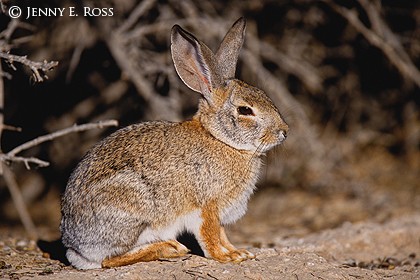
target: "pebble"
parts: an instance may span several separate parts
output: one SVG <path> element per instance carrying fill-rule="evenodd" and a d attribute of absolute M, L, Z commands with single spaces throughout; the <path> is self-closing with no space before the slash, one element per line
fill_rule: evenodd
<path fill-rule="evenodd" d="M 28 246 L 28 242 L 24 240 L 19 240 L 18 242 L 17 240 L 16 247 L 19 250 L 23 250 Z"/>
<path fill-rule="evenodd" d="M 11 247 L 4 245 L 2 248 L 3 251 L 7 251 L 6 252 L 11 250 Z"/>

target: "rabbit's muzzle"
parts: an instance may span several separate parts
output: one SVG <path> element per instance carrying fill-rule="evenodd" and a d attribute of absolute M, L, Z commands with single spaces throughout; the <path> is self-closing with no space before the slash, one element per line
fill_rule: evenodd
<path fill-rule="evenodd" d="M 278 134 L 279 142 L 282 143 L 285 139 L 286 141 L 287 135 L 287 131 L 285 130 L 280 130 Z"/>

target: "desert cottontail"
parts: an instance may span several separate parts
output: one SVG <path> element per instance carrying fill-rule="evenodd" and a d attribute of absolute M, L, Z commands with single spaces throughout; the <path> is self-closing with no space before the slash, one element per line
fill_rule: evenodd
<path fill-rule="evenodd" d="M 86 154 L 70 177 L 62 201 L 62 215 L 61 228 L 63 244 L 67 247 L 67 257 L 71 264 L 79 269 L 122 266 L 142 261 L 148 261 L 185 255 L 189 250 L 175 239 L 179 234 L 186 231 L 194 235 L 207 257 L 223 262 L 238 262 L 254 257 L 252 253 L 235 248 L 226 237 L 224 226 L 233 223 L 245 214 L 249 197 L 253 193 L 262 162 L 261 158 L 264 153 L 285 140 L 288 129 L 278 110 L 266 94 L 260 90 L 234 78 L 236 65 L 244 37 L 246 22 L 241 18 L 234 23 L 224 38 L 216 54 L 192 35 L 176 24 L 171 30 L 171 49 L 174 65 L 179 76 L 188 87 L 202 95 L 198 111 L 192 120 L 176 123 L 163 121 L 145 122 L 120 129 L 97 144 Z"/>

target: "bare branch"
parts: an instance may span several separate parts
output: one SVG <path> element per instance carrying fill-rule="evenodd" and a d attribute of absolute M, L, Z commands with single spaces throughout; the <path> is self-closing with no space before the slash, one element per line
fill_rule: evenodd
<path fill-rule="evenodd" d="M 121 33 L 126 31 L 132 27 L 138 20 L 141 16 L 147 12 L 150 8 L 154 6 L 156 0 L 144 0 L 146 1 L 141 1 L 133 11 L 125 22 L 118 28 L 117 32 Z"/>
<path fill-rule="evenodd" d="M 1 73 L 0 71 L 0 78 L 5 78 L 9 80 L 13 79 L 12 78 L 12 75 L 10 73 L 2 71 Z"/>
<path fill-rule="evenodd" d="M 15 148 L 6 154 L 8 156 L 14 156 L 19 153 L 23 151 L 38 145 L 41 143 L 46 142 L 65 135 L 71 133 L 84 131 L 93 129 L 106 127 L 111 126 L 118 126 L 118 122 L 115 120 L 108 120 L 106 121 L 101 121 L 97 123 L 91 123 L 80 125 L 75 125 L 71 127 L 67 128 L 45 135 L 38 137 L 19 146 Z"/>
<path fill-rule="evenodd" d="M 4 3 L 2 2 L 4 1 L 0 1 L 0 11 L 4 14 L 6 14 L 6 7 Z"/>
<path fill-rule="evenodd" d="M 46 167 L 50 165 L 49 162 L 44 161 L 37 158 L 31 157 L 28 158 L 24 157 L 11 156 L 6 154 L 0 154 L 0 161 L 7 162 L 23 162 L 28 170 L 30 169 L 30 163 L 35 164 L 40 167 Z"/>
<path fill-rule="evenodd" d="M 382 19 L 378 11 L 374 8 L 373 4 L 364 0 L 358 0 L 364 8 L 369 18 L 372 22 L 373 30 L 366 27 L 359 18 L 357 12 L 343 7 L 332 1 L 326 0 L 322 0 L 329 5 L 339 14 L 347 20 L 356 30 L 362 34 L 369 43 L 381 50 L 389 60 L 398 70 L 405 77 L 411 80 L 415 84 L 420 87 L 420 72 L 413 63 L 399 41 Z"/>
<path fill-rule="evenodd" d="M 321 91 L 322 87 L 322 78 L 319 74 L 317 68 L 308 63 L 303 60 L 299 60 L 283 53 L 276 49 L 273 45 L 261 40 L 252 33 L 248 35 L 247 40 L 249 45 L 257 45 L 261 50 L 257 53 L 260 53 L 261 57 L 265 58 L 275 63 L 286 72 L 291 73 L 299 77 L 309 90 L 313 92 L 317 92 Z"/>
<path fill-rule="evenodd" d="M 4 82 L 3 78 L 0 78 L 0 152 L 2 152 L 1 141 L 2 136 L 5 125 L 4 124 Z M 3 174 L 3 167 L 2 169 L 3 164 L 0 163 L 0 174 Z M 2 73 L 2 66 L 0 62 L 0 73 Z"/>
<path fill-rule="evenodd" d="M 73 54 L 71 58 L 69 68 L 68 66 L 68 71 L 66 75 L 66 82 L 69 82 L 71 79 L 79 63 L 83 51 L 86 47 L 84 43 L 79 43 L 75 48 L 73 52 Z"/>
<path fill-rule="evenodd" d="M 21 220 L 27 232 L 32 238 L 37 239 L 38 235 L 37 230 L 28 211 L 21 193 L 18 184 L 14 175 L 7 165 L 0 163 L 2 165 L 3 173 L 3 177 L 7 186 L 9 190 L 14 204 L 17 210 Z"/>
<path fill-rule="evenodd" d="M 0 129 L 3 130 L 13 131 L 20 132 L 22 131 L 22 128 L 8 125 L 4 124 L 1 124 L 0 122 Z"/>
<path fill-rule="evenodd" d="M 9 23 L 6 29 L 1 32 L 0 34 L 0 38 L 4 38 L 4 40 L 9 41 L 12 35 L 16 30 L 19 26 L 20 25 L 20 21 L 16 19 L 12 19 Z"/>
<path fill-rule="evenodd" d="M 147 101 L 150 108 L 149 112 L 151 119 L 158 118 L 172 120 L 179 120 L 180 117 L 171 106 L 173 106 L 172 100 L 163 97 L 156 93 L 152 85 L 145 76 L 144 72 L 130 57 L 124 45 L 125 40 L 122 34 L 116 33 L 114 34 L 109 34 L 106 38 L 107 44 L 114 58 L 122 71 L 124 71 L 133 83 L 140 95 Z"/>
<path fill-rule="evenodd" d="M 51 70 L 58 65 L 58 61 L 53 61 L 49 62 L 45 60 L 42 62 L 35 62 L 28 59 L 27 60 L 27 56 L 23 56 L 13 55 L 8 53 L 0 52 L 0 58 L 2 58 L 6 60 L 15 71 L 16 69 L 13 63 L 16 62 L 20 63 L 30 68 L 32 71 L 36 82 L 41 82 L 48 78 L 45 73 Z"/>

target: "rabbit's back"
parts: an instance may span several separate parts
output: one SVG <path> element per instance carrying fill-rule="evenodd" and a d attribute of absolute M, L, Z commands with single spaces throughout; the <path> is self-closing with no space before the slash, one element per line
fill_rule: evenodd
<path fill-rule="evenodd" d="M 253 152 L 239 151 L 216 139 L 196 120 L 181 123 L 161 122 L 150 122 L 132 125 L 119 130 L 99 143 L 88 152 L 76 168 L 69 180 L 64 198 L 65 201 L 74 197 L 79 201 L 93 199 L 89 194 L 94 193 L 105 199 L 108 193 L 107 188 L 112 188 L 123 196 L 126 192 L 131 196 L 153 188 L 153 195 L 162 195 L 166 197 L 173 195 L 185 197 L 190 194 L 194 195 L 194 203 L 199 204 L 201 200 L 212 196 L 212 192 L 219 197 L 218 191 L 208 187 L 226 187 L 227 181 L 237 181 L 235 185 L 241 185 L 241 181 L 247 181 L 256 174 L 251 174 L 255 168 L 255 164 L 259 165 L 260 160 Z M 109 199 L 120 200 L 121 196 L 115 195 L 110 195 Z M 172 193 L 175 185 L 183 186 Z M 137 197 L 133 202 L 133 206 L 138 203 Z M 102 199 L 101 204 L 105 204 Z"/>

